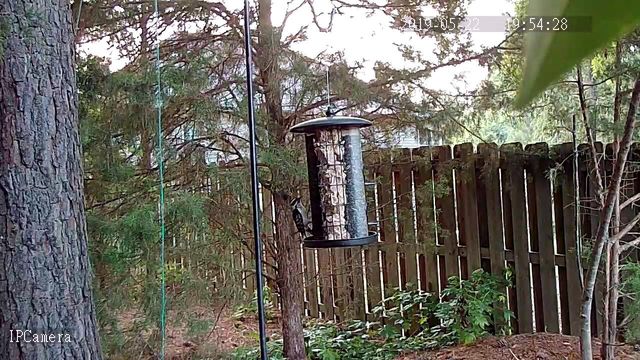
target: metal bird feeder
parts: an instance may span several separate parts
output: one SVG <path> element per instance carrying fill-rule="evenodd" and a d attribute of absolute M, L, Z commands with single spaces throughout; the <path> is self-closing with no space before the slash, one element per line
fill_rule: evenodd
<path fill-rule="evenodd" d="M 312 230 L 310 236 L 305 238 L 304 246 L 310 248 L 337 248 L 368 245 L 377 241 L 377 234 L 368 230 L 367 209 L 360 128 L 371 126 L 371 122 L 360 118 L 340 116 L 329 116 L 306 121 L 296 125 L 290 129 L 291 132 L 305 134 Z"/>

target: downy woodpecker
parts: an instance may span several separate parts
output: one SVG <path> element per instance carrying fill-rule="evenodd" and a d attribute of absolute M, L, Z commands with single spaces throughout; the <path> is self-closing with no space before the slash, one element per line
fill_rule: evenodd
<path fill-rule="evenodd" d="M 300 197 L 297 197 L 290 203 L 293 216 L 294 222 L 299 233 L 302 235 L 303 239 L 307 237 L 307 233 L 311 233 L 311 223 L 308 214 L 306 210 L 302 204 Z"/>

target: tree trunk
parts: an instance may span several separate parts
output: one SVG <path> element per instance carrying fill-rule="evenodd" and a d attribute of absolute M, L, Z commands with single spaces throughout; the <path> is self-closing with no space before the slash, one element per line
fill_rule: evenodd
<path fill-rule="evenodd" d="M 615 241 L 611 244 L 610 255 L 611 259 L 610 264 L 610 276 L 608 296 L 606 300 L 608 303 L 608 314 L 606 314 L 608 330 L 607 328 L 608 338 L 605 344 L 603 344 L 604 350 L 603 359 L 608 360 L 615 359 L 615 347 L 614 345 L 617 341 L 617 317 L 619 293 L 620 250 L 619 241 Z"/>
<path fill-rule="evenodd" d="M 81 147 L 78 128 L 77 95 L 74 61 L 74 40 L 69 0 L 1 0 L 0 5 L 0 19 L 3 42 L 0 46 L 0 155 L 0 359 L 101 359 L 100 347 L 91 288 L 91 269 L 87 252 L 87 235 L 85 223 Z M 22 330 L 27 341 L 17 342 L 18 330 Z M 38 338 L 48 342 L 33 342 L 35 334 L 46 334 Z"/>
<path fill-rule="evenodd" d="M 277 281 L 281 296 L 282 316 L 283 321 L 282 331 L 285 358 L 292 360 L 306 359 L 303 332 L 302 316 L 304 312 L 303 289 L 300 243 L 289 205 L 289 196 L 282 193 L 273 193 L 273 199 L 275 208 L 276 224 L 275 240 L 278 248 L 277 259 L 278 268 Z"/>
<path fill-rule="evenodd" d="M 607 288 L 605 299 L 605 313 L 604 332 L 601 356 L 604 360 L 612 360 L 616 357 L 613 344 L 617 341 L 617 316 L 619 292 L 618 288 L 619 284 L 619 279 L 620 245 L 619 240 L 615 240 L 612 244 L 608 244 L 608 259 L 607 263 L 608 267 L 605 272 Z M 615 80 L 614 104 L 613 119 L 614 129 L 617 125 L 620 118 L 621 94 L 621 89 L 622 77 L 618 75 Z M 620 195 L 618 194 L 614 202 L 613 235 L 617 234 L 620 230 Z M 614 72 L 619 74 L 621 65 L 622 44 L 619 40 L 616 45 Z M 613 156 L 616 158 L 619 150 L 619 135 L 614 131 L 613 148 Z"/>
<path fill-rule="evenodd" d="M 290 193 L 298 188 L 291 174 L 277 164 L 272 164 L 270 185 L 273 196 L 276 229 L 274 239 L 277 250 L 276 260 L 277 266 L 276 281 L 278 285 L 282 310 L 282 330 L 284 346 L 284 356 L 290 360 L 306 359 L 302 320 L 304 312 L 302 261 L 299 237 L 293 219 L 290 207 Z M 258 0 L 258 17 L 256 53 L 255 62 L 260 81 L 261 91 L 264 96 L 262 106 L 268 117 L 266 125 L 270 146 L 285 148 L 289 146 L 286 139 L 289 125 L 283 115 L 282 102 L 280 57 L 282 56 L 281 39 L 281 31 L 273 26 L 271 19 L 272 0 Z"/>

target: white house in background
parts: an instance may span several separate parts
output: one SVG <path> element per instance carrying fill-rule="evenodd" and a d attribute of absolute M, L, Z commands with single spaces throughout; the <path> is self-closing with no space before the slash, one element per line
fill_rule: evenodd
<path fill-rule="evenodd" d="M 380 147 L 399 148 L 416 148 L 426 146 L 437 146 L 445 144 L 445 139 L 439 134 L 433 131 L 427 130 L 422 130 L 412 126 L 401 130 L 396 130 L 390 133 L 376 135 L 376 139 L 375 141 Z M 373 129 L 375 135 L 375 123 Z"/>
<path fill-rule="evenodd" d="M 367 129 L 368 132 L 365 137 L 370 141 L 373 141 L 378 147 L 391 148 L 416 148 L 426 146 L 437 146 L 445 144 L 447 141 L 440 132 L 428 129 L 424 126 L 418 126 L 415 124 L 408 124 L 404 126 L 395 119 L 389 118 L 384 115 L 379 115 L 373 120 L 373 126 Z M 425 123 L 430 120 L 424 119 Z"/>

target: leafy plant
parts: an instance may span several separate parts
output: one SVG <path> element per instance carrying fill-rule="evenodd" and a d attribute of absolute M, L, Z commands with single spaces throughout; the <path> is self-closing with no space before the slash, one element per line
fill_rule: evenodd
<path fill-rule="evenodd" d="M 469 343 L 488 333 L 493 326 L 495 330 L 495 319 L 507 320 L 513 315 L 506 307 L 505 287 L 510 286 L 509 272 L 502 280 L 478 269 L 467 281 L 452 276 L 440 299 L 433 294 L 414 289 L 398 289 L 372 309 L 374 316 L 380 318 L 382 322 L 369 322 L 357 320 L 339 324 L 314 320 L 308 323 L 304 334 L 307 356 L 313 360 L 354 360 L 358 359 L 387 360 L 393 359 L 403 352 L 430 349 L 457 343 Z M 232 355 L 234 359 L 255 359 L 259 353 L 257 348 L 243 348 L 235 351 Z M 270 359 L 282 359 L 282 340 L 269 341 Z"/>
<path fill-rule="evenodd" d="M 625 337 L 626 341 L 631 343 L 640 342 L 640 301 L 638 301 L 640 294 L 640 264 L 631 262 L 624 265 L 621 270 L 623 274 L 622 291 L 630 300 L 625 306 L 625 313 L 628 317 L 626 320 L 627 324 L 626 328 Z"/>
<path fill-rule="evenodd" d="M 418 290 L 402 290 L 397 288 L 391 296 L 387 298 L 372 310 L 373 314 L 384 320 L 383 334 L 387 339 L 394 335 L 403 333 L 407 336 L 413 336 L 431 319 L 438 305 L 438 299 L 435 295 Z"/>
<path fill-rule="evenodd" d="M 257 313 L 257 291 L 254 291 L 254 296 L 248 304 L 243 304 L 236 307 L 231 317 L 236 320 L 240 320 L 248 316 L 255 316 Z M 275 309 L 273 301 L 273 297 L 271 288 L 267 286 L 264 286 L 263 295 L 263 300 L 265 313 L 265 317 L 269 320 L 273 319 L 275 316 Z"/>
<path fill-rule="evenodd" d="M 237 360 L 254 360 L 260 357 L 260 347 L 243 347 L 239 348 L 232 353 L 230 358 Z M 283 353 L 283 347 L 282 340 L 274 340 L 267 343 L 267 347 L 270 360 L 285 360 Z"/>
<path fill-rule="evenodd" d="M 487 334 L 490 327 L 495 324 L 494 319 L 498 320 L 502 323 L 508 323 L 513 314 L 506 306 L 506 296 L 504 292 L 505 287 L 510 285 L 510 273 L 508 272 L 504 279 L 497 278 L 481 270 L 477 270 L 472 273 L 470 280 L 461 280 L 456 277 L 451 277 L 447 286 L 442 293 L 443 300 L 436 307 L 435 315 L 442 323 L 434 328 L 441 332 L 444 338 L 450 338 L 452 342 L 457 342 L 468 344 Z"/>

